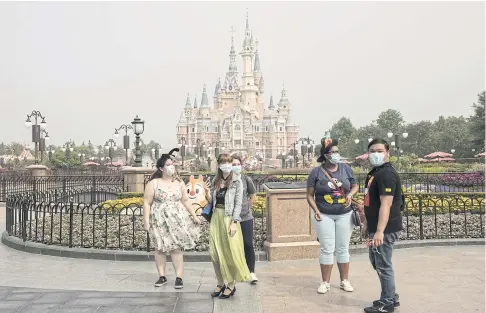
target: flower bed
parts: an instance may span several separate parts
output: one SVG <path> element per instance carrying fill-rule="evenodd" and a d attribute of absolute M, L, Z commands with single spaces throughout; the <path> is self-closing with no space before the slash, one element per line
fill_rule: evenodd
<path fill-rule="evenodd" d="M 428 178 L 431 183 L 439 185 L 443 185 L 459 187 L 463 187 L 482 186 L 485 184 L 485 178 L 484 173 L 480 172 L 476 172 L 474 173 L 460 173 L 454 174 L 456 173 L 437 175 L 429 176 Z"/>

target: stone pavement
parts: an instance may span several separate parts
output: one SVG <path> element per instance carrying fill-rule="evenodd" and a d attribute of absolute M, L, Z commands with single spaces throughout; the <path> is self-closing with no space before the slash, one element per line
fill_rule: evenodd
<path fill-rule="evenodd" d="M 171 264 L 167 265 L 169 284 L 158 289 L 152 286 L 157 277 L 153 262 L 121 262 L 62 258 L 25 253 L 11 249 L 0 244 L 0 287 L 0 313 L 9 312 L 161 312 L 216 312 L 282 313 L 289 312 L 340 312 L 344 313 L 363 312 L 362 308 L 379 296 L 379 282 L 367 259 L 367 255 L 352 255 L 350 279 L 356 290 L 351 294 L 340 290 L 337 268 L 333 272 L 330 293 L 323 295 L 316 294 L 320 274 L 317 260 L 257 263 L 257 272 L 261 282 L 257 286 L 239 283 L 235 297 L 229 300 L 210 299 L 209 294 L 216 284 L 211 263 L 186 263 L 184 278 L 185 288 L 178 292 L 173 288 L 174 276 Z M 397 286 L 402 306 L 396 311 L 401 313 L 484 312 L 485 255 L 484 246 L 453 246 L 404 249 L 394 251 Z M 0 230 L 4 229 L 4 220 L 0 219 Z"/>

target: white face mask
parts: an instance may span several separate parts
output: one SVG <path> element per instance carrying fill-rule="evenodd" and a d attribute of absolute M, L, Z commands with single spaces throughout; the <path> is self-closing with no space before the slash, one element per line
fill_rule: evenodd
<path fill-rule="evenodd" d="M 369 160 L 371 164 L 373 167 L 377 167 L 383 165 L 385 162 L 385 154 L 379 152 L 369 153 Z"/>
<path fill-rule="evenodd" d="M 341 158 L 339 153 L 333 153 L 330 157 L 326 156 L 326 157 L 329 161 L 330 163 L 335 165 L 336 164 L 340 162 Z"/>
<path fill-rule="evenodd" d="M 221 164 L 219 167 L 222 172 L 226 174 L 230 173 L 231 172 L 233 167 L 232 164 Z"/>
<path fill-rule="evenodd" d="M 165 167 L 165 171 L 167 175 L 172 176 L 175 174 L 175 166 L 173 165 L 168 165 Z"/>
<path fill-rule="evenodd" d="M 237 175 L 241 174 L 242 169 L 241 165 L 234 165 L 232 168 L 234 173 Z"/>

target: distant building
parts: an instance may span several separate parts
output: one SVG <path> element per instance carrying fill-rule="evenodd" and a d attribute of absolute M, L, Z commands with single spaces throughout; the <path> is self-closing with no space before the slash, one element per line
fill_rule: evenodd
<path fill-rule="evenodd" d="M 229 68 L 222 83 L 219 79 L 215 87 L 212 106 L 209 102 L 206 86 L 204 86 L 200 103 L 195 98 L 193 103 L 188 93 L 184 109 L 181 113 L 177 126 L 177 139 L 180 145 L 184 143 L 188 146 L 187 151 L 195 154 L 214 155 L 215 148 L 219 148 L 220 153 L 225 151 L 230 152 L 244 151 L 250 155 L 260 154 L 266 159 L 275 159 L 281 153 L 287 153 L 291 146 L 297 139 L 299 128 L 292 120 L 291 115 L 292 108 L 288 98 L 285 87 L 283 87 L 279 102 L 274 104 L 273 96 L 269 98 L 269 105 L 265 108 L 264 99 L 264 80 L 261 70 L 258 43 L 251 32 L 247 16 L 245 35 L 241 53 L 243 72 L 240 80 L 238 73 L 233 33 L 231 39 Z"/>

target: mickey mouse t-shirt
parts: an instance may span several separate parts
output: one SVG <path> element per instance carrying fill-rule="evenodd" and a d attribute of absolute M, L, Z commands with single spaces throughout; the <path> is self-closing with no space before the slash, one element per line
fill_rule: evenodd
<path fill-rule="evenodd" d="M 351 168 L 345 164 L 339 163 L 336 172 L 326 171 L 340 189 L 337 189 L 324 173 L 325 169 L 320 166 L 313 169 L 309 175 L 307 183 L 307 187 L 315 187 L 315 198 L 316 204 L 320 212 L 324 214 L 337 215 L 344 214 L 349 212 L 353 209 L 351 207 L 345 208 L 346 202 L 346 196 L 349 192 L 352 185 L 356 184 L 356 180 L 353 172 Z M 342 195 L 340 191 L 341 187 L 344 189 L 345 195 Z"/>

